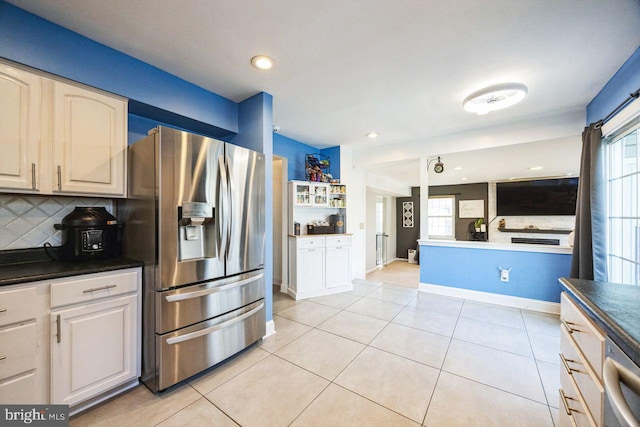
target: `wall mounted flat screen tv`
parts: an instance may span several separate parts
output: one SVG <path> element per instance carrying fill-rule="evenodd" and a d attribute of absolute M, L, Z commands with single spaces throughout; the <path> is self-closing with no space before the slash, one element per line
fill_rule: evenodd
<path fill-rule="evenodd" d="M 578 178 L 564 178 L 562 179 L 551 179 L 511 182 L 501 182 L 496 184 L 497 202 L 497 216 L 528 216 L 575 215 L 578 185 Z"/>

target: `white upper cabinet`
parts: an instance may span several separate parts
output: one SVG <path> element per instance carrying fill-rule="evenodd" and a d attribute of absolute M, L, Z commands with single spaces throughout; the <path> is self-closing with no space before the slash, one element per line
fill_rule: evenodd
<path fill-rule="evenodd" d="M 127 106 L 124 100 L 61 82 L 53 82 L 53 150 L 54 192 L 114 195 L 124 195 L 125 181 L 126 119 Z"/>
<path fill-rule="evenodd" d="M 0 63 L 0 137 L 0 189 L 30 190 L 34 191 L 38 190 L 39 160 L 40 127 L 41 77 L 11 66 Z"/>
<path fill-rule="evenodd" d="M 0 127 L 2 131 L 0 135 L 0 191 L 45 194 L 93 195 L 119 197 L 126 197 L 127 100 L 110 94 L 76 84 L 55 80 L 44 75 L 19 68 L 7 62 L 0 62 Z"/>

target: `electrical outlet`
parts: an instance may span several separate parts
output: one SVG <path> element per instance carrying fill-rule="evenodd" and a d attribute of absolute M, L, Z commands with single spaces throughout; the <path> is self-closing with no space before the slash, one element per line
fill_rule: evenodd
<path fill-rule="evenodd" d="M 500 275 L 500 280 L 503 282 L 509 282 L 509 275 L 510 269 L 502 269 Z"/>
<path fill-rule="evenodd" d="M 360 222 L 359 227 L 361 230 L 365 228 L 365 224 L 364 223 L 361 223 Z"/>

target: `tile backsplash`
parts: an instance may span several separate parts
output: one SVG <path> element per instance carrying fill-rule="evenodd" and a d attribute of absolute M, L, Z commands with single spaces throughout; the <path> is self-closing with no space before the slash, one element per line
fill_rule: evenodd
<path fill-rule="evenodd" d="M 113 214 L 114 205 L 113 200 L 98 198 L 30 195 L 0 194 L 0 250 L 29 248 L 40 247 L 47 242 L 54 246 L 59 246 L 61 242 L 61 232 L 54 229 L 54 224 L 58 223 L 77 206 L 90 206 L 105 207 L 107 211 Z"/>

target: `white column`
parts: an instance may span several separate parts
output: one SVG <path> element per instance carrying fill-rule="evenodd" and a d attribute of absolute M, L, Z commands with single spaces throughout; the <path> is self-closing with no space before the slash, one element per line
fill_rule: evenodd
<path fill-rule="evenodd" d="M 428 208 L 427 203 L 429 195 L 428 187 L 429 183 L 428 170 L 428 164 L 429 160 L 426 156 L 420 158 L 420 229 L 420 240 L 428 240 Z"/>

